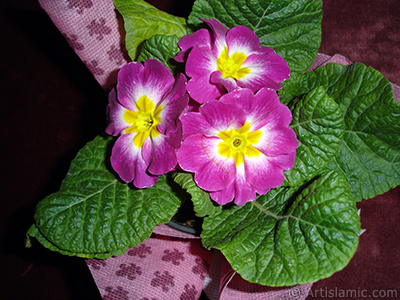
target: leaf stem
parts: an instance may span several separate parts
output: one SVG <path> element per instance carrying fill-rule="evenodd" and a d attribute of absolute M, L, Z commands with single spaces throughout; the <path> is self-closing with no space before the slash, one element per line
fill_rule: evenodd
<path fill-rule="evenodd" d="M 288 216 L 283 216 L 283 217 L 271 212 L 262 205 L 256 201 L 251 201 L 252 205 L 255 206 L 261 211 L 267 215 L 268 215 L 275 218 L 275 219 L 279 220 L 284 218 Z"/>

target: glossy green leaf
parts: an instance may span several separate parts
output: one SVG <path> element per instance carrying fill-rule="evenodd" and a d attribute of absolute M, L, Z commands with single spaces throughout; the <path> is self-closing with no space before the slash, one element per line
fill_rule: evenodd
<path fill-rule="evenodd" d="M 304 96 L 298 99 L 291 104 L 291 110 L 293 115 L 293 119 L 290 127 L 295 131 L 299 142 L 299 146 L 296 151 L 296 159 L 293 169 L 286 171 L 284 185 L 288 185 L 293 186 L 298 185 L 305 181 L 310 179 L 323 171 L 327 164 L 332 158 L 340 146 L 344 132 L 344 121 L 343 114 L 338 104 L 331 98 L 327 94 L 323 87 L 317 87 Z"/>
<path fill-rule="evenodd" d="M 173 35 L 169 36 L 165 35 L 154 35 L 144 43 L 137 61 L 143 62 L 147 59 L 156 59 L 163 63 L 166 67 L 167 66 L 172 73 L 176 73 L 175 71 L 177 70 L 178 64 L 173 58 L 180 50 L 177 44 L 179 40 L 178 36 Z"/>
<path fill-rule="evenodd" d="M 341 172 L 351 186 L 354 198 L 358 201 L 371 198 L 392 188 L 400 185 L 400 104 L 394 101 L 393 92 L 389 81 L 379 72 L 360 63 L 355 63 L 349 66 L 344 66 L 337 64 L 330 64 L 298 77 L 294 77 L 285 83 L 285 87 L 280 93 L 280 97 L 283 102 L 288 102 L 302 95 L 319 86 L 323 86 L 329 96 L 333 98 L 339 105 L 344 115 L 345 127 L 343 142 L 334 157 L 328 165 L 329 169 Z"/>
<path fill-rule="evenodd" d="M 167 176 L 160 176 L 158 183 L 151 188 L 139 190 L 135 189 L 130 185 L 119 181 L 108 165 L 107 154 L 112 140 L 98 137 L 80 150 L 77 156 L 73 161 L 70 169 L 59 191 L 47 197 L 38 204 L 35 215 L 35 223 L 29 234 L 39 240 L 45 247 L 66 254 L 89 258 L 93 257 L 102 258 L 123 254 L 126 250 L 139 244 L 148 238 L 156 225 L 167 223 L 176 212 L 181 202 L 167 181 Z"/>
<path fill-rule="evenodd" d="M 347 183 L 339 173 L 331 172 L 319 178 L 301 190 L 281 187 L 272 190 L 265 196 L 260 196 L 255 202 L 249 202 L 243 206 L 233 206 L 228 209 L 221 209 L 212 215 L 204 219 L 202 238 L 203 244 L 208 248 L 216 248 L 220 250 L 234 269 L 246 280 L 255 283 L 271 286 L 285 286 L 313 282 L 330 276 L 346 266 L 355 252 L 358 244 L 358 234 L 360 230 L 360 224 L 354 199 L 352 197 Z"/>
<path fill-rule="evenodd" d="M 144 41 L 157 34 L 174 35 L 181 37 L 187 33 L 186 28 L 186 20 L 183 18 L 174 16 L 160 10 L 142 0 L 114 0 L 114 4 L 123 17 L 126 34 L 126 47 L 130 56 L 133 60 L 136 60 L 139 47 Z"/>
<path fill-rule="evenodd" d="M 203 217 L 212 214 L 216 208 L 209 195 L 209 193 L 198 187 L 194 180 L 193 174 L 184 172 L 175 172 L 173 177 L 176 183 L 180 185 L 190 196 L 191 200 L 193 203 L 195 214 L 199 217 Z"/>
<path fill-rule="evenodd" d="M 321 41 L 322 0 L 198 0 L 194 2 L 193 10 L 188 19 L 188 24 L 201 24 L 200 18 L 215 18 L 228 28 L 240 25 L 246 26 L 255 32 L 260 37 L 261 45 L 271 47 L 287 61 L 292 72 L 299 73 L 303 73 L 310 67 L 318 52 Z"/>

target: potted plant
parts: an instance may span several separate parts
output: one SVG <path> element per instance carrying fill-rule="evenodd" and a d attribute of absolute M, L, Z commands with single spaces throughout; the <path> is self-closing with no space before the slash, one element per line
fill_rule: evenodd
<path fill-rule="evenodd" d="M 307 73 L 318 52 L 321 36 L 322 2 L 317 0 L 297 1 L 244 1 L 239 4 L 231 0 L 196 0 L 188 19 L 179 18 L 160 11 L 143 1 L 114 0 L 114 4 L 124 18 L 126 34 L 126 46 L 132 62 L 124 66 L 118 74 L 118 83 L 109 96 L 107 136 L 98 137 L 84 147 L 73 161 L 59 192 L 49 196 L 38 204 L 34 223 L 28 232 L 28 237 L 34 237 L 46 247 L 63 254 L 102 259 L 120 255 L 147 240 L 157 225 L 167 223 L 185 201 L 191 201 L 197 217 L 203 218 L 201 237 L 204 247 L 220 250 L 233 269 L 245 280 L 267 286 L 289 286 L 309 283 L 329 276 L 345 267 L 355 253 L 361 228 L 356 203 L 373 197 L 399 185 L 399 131 L 400 105 L 394 101 L 390 83 L 379 72 L 360 63 L 344 66 L 332 63 Z"/>

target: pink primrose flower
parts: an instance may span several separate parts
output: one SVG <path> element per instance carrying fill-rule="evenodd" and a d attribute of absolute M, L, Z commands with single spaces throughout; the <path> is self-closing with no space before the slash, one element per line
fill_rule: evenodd
<path fill-rule="evenodd" d="M 186 62 L 186 74 L 191 78 L 188 83 L 187 89 L 191 97 L 199 103 L 205 103 L 210 100 L 217 99 L 226 92 L 242 88 L 248 88 L 254 92 L 264 87 L 278 90 L 282 87 L 279 83 L 289 78 L 290 70 L 285 60 L 268 47 L 261 47 L 259 39 L 255 33 L 245 26 L 237 26 L 229 30 L 215 19 L 203 20 L 212 30 L 201 29 L 189 35 L 182 37 L 178 44 L 182 50 L 175 58 L 179 62 Z"/>
<path fill-rule="evenodd" d="M 179 116 L 188 104 L 188 96 L 186 92 L 186 77 L 180 73 L 175 80 L 173 76 L 163 64 L 154 59 L 147 59 L 143 65 L 137 62 L 132 62 L 126 65 L 120 70 L 116 89 L 111 92 L 109 98 L 109 104 L 107 108 L 107 116 L 109 124 L 106 131 L 110 135 L 119 136 L 112 150 L 111 159 L 111 164 L 114 169 L 125 182 L 132 182 L 136 187 L 141 188 L 153 186 L 158 181 L 158 175 L 164 174 L 174 169 L 177 164 L 176 149 L 180 147 L 182 136 L 182 128 Z"/>
<path fill-rule="evenodd" d="M 284 178 L 283 171 L 293 168 L 298 143 L 295 132 L 289 127 L 292 117 L 290 110 L 280 102 L 276 92 L 272 89 L 262 88 L 255 94 L 249 89 L 235 90 L 224 95 L 218 100 L 210 101 L 200 107 L 199 112 L 188 112 L 181 116 L 184 140 L 177 154 L 179 164 L 183 170 L 195 173 L 194 179 L 198 186 L 210 193 L 211 198 L 221 205 L 233 201 L 239 206 L 256 199 L 256 194 L 266 194 L 270 189 L 282 185 Z"/>

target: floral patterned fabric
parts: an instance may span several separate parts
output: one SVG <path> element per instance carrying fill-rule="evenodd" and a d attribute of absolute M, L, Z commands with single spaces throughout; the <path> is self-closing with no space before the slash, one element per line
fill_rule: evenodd
<path fill-rule="evenodd" d="M 115 83 L 119 69 L 130 60 L 125 50 L 124 41 L 123 21 L 121 16 L 117 12 L 114 7 L 112 0 L 97 1 L 91 0 L 60 0 L 56 1 L 48 0 L 39 0 L 40 5 L 47 13 L 71 47 L 85 64 L 95 78 L 104 89 L 109 90 Z"/>
<path fill-rule="evenodd" d="M 135 299 L 139 300 L 170 299 L 195 300 L 199 299 L 211 260 L 211 252 L 201 247 L 200 239 L 183 239 L 153 234 L 151 238 L 138 246 L 127 251 L 124 255 L 106 260 L 88 259 L 87 264 L 104 300 L 122 300 Z"/>
<path fill-rule="evenodd" d="M 98 288 L 104 300 L 163 300 L 167 299 L 198 300 L 203 289 L 209 300 L 230 300 L 234 299 L 241 300 L 275 300 L 281 299 L 302 300 L 306 298 L 312 285 L 310 284 L 285 288 L 273 288 L 250 283 L 242 279 L 231 267 L 219 251 L 210 251 L 203 248 L 198 237 L 179 232 L 164 225 L 156 227 L 151 238 L 134 248 L 127 251 L 124 255 L 104 260 L 90 259 L 86 261 Z"/>

